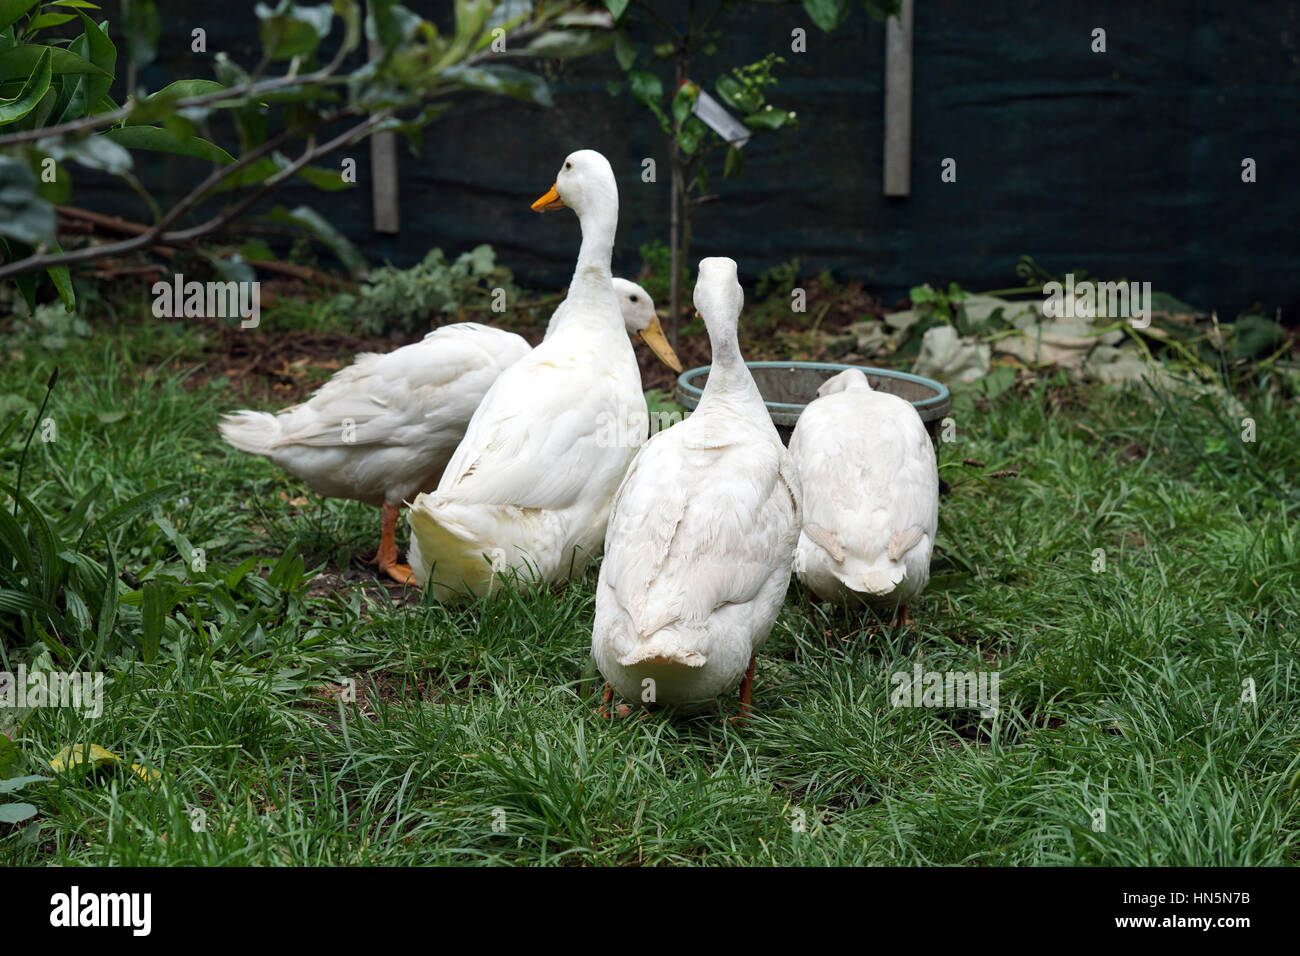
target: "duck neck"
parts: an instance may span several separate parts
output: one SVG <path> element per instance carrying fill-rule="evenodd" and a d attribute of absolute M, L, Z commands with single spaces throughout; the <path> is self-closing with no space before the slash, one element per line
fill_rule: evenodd
<path fill-rule="evenodd" d="M 611 258 L 617 223 L 617 198 L 611 203 L 605 202 L 583 210 L 579 215 L 582 232 L 582 241 L 574 274 L 568 290 L 563 325 L 578 321 L 587 325 L 597 324 L 602 330 L 607 324 L 612 331 L 623 332 L 623 324 L 612 284 Z"/>
<path fill-rule="evenodd" d="M 725 399 L 742 404 L 756 402 L 762 405 L 762 400 L 752 376 L 740 353 L 736 328 L 734 324 L 723 327 L 709 327 L 709 333 L 712 357 L 709 375 L 701 400 L 701 404 L 712 396 L 714 400 Z"/>

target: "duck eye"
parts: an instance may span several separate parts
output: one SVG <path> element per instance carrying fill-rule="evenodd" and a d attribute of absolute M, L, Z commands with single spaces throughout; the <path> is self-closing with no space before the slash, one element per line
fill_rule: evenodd
<path fill-rule="evenodd" d="M 570 162 L 566 162 L 565 165 L 565 169 L 568 170 L 572 169 L 572 165 Z"/>
<path fill-rule="evenodd" d="M 639 300 L 638 296 L 634 294 L 630 296 L 630 301 L 634 303 L 638 302 Z"/>

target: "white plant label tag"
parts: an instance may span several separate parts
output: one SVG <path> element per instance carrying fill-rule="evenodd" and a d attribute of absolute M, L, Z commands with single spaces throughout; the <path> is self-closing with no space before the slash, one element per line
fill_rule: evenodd
<path fill-rule="evenodd" d="M 695 101 L 692 112 L 724 140 L 737 147 L 743 147 L 752 135 L 752 131 L 727 111 L 723 105 L 701 88 Z"/>

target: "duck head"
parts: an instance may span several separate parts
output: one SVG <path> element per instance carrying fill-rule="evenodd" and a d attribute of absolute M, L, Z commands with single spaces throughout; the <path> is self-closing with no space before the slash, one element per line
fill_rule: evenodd
<path fill-rule="evenodd" d="M 606 158 L 596 150 L 582 149 L 569 154 L 565 159 L 550 190 L 531 204 L 533 211 L 544 212 L 571 207 L 581 220 L 585 213 L 598 210 L 605 212 L 613 210 L 616 216 L 618 201 L 617 185 L 612 168 Z"/>
<path fill-rule="evenodd" d="M 817 391 L 818 398 L 841 392 L 855 389 L 860 390 L 871 390 L 869 382 L 865 374 L 860 369 L 850 368 L 824 381 Z"/>
<path fill-rule="evenodd" d="M 630 280 L 615 277 L 612 282 L 629 336 L 638 338 L 649 347 L 658 359 L 679 375 L 684 368 L 668 341 L 660 324 L 652 299 L 645 289 Z"/>
<path fill-rule="evenodd" d="M 734 260 L 724 257 L 711 257 L 700 260 L 693 299 L 697 312 L 704 321 L 710 337 L 714 365 L 725 364 L 739 359 L 737 332 L 739 316 L 743 303 L 743 291 L 738 280 L 737 264 Z"/>

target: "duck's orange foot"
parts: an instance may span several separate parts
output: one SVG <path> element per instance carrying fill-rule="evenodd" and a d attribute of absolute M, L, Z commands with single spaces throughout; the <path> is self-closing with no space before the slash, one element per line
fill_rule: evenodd
<path fill-rule="evenodd" d="M 610 706 L 613 700 L 613 691 L 611 685 L 606 683 L 602 700 L 602 705 L 596 710 L 597 714 L 602 718 L 608 719 L 611 715 L 611 710 Z M 613 705 L 613 715 L 619 717 L 627 717 L 632 711 L 631 707 L 621 702 Z"/>
<path fill-rule="evenodd" d="M 751 711 L 751 700 L 752 686 L 756 661 L 756 656 L 752 656 L 747 669 L 740 685 L 740 710 L 738 715 L 729 718 L 729 722 L 739 725 L 747 724 Z"/>
<path fill-rule="evenodd" d="M 393 562 L 391 563 L 385 563 L 380 565 L 380 570 L 395 581 L 401 584 L 414 587 L 419 585 L 409 565 Z"/>

